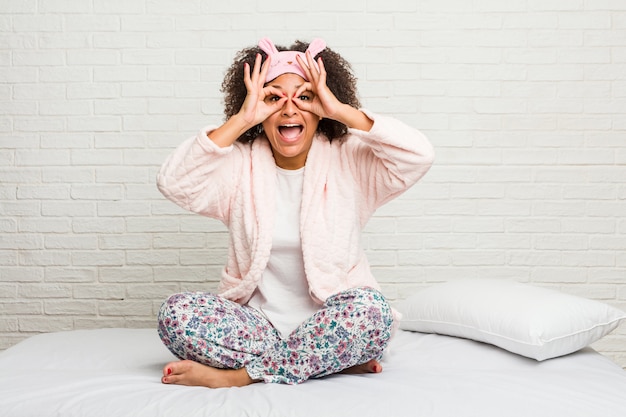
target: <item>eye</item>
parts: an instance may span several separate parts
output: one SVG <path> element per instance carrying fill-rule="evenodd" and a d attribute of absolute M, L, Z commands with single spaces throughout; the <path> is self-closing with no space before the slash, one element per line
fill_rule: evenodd
<path fill-rule="evenodd" d="M 302 101 L 306 101 L 311 100 L 311 96 L 307 93 L 299 96 L 298 99 Z"/>
<path fill-rule="evenodd" d="M 266 98 L 266 100 L 270 102 L 275 102 L 280 100 L 280 97 L 277 95 L 272 95 Z"/>

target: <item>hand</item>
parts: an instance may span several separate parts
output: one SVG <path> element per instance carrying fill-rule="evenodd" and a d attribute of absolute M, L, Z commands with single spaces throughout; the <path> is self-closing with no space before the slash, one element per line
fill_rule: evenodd
<path fill-rule="evenodd" d="M 303 84 L 295 94 L 294 101 L 301 110 L 312 112 L 322 118 L 332 119 L 344 124 L 348 127 L 364 131 L 369 131 L 373 125 L 373 121 L 361 111 L 353 107 L 338 100 L 326 83 L 326 73 L 322 59 L 318 58 L 316 67 L 310 53 L 307 50 L 306 54 L 307 64 L 302 60 L 300 56 L 297 57 L 298 62 L 305 72 L 310 81 Z M 307 91 L 312 92 L 307 95 Z"/>
<path fill-rule="evenodd" d="M 298 107 L 302 110 L 314 113 L 321 118 L 328 118 L 341 121 L 340 113 L 346 106 L 339 101 L 326 84 L 326 72 L 321 57 L 317 61 L 317 68 L 309 51 L 305 55 L 307 62 L 305 63 L 300 56 L 297 56 L 298 63 L 305 72 L 309 81 L 304 83 L 295 94 L 294 101 Z M 309 90 L 312 94 L 306 95 Z"/>
<path fill-rule="evenodd" d="M 272 59 L 268 56 L 262 66 L 261 63 L 261 55 L 257 54 L 252 72 L 248 63 L 244 63 L 244 81 L 247 91 L 247 95 L 241 108 L 238 114 L 244 121 L 252 127 L 262 122 L 274 113 L 280 110 L 287 98 L 284 94 L 272 87 L 264 87 L 266 76 Z"/>

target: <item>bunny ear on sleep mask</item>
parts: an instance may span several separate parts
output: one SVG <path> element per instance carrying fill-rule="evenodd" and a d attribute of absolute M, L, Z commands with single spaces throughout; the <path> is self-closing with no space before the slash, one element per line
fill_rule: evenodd
<path fill-rule="evenodd" d="M 267 55 L 271 57 L 271 64 L 267 74 L 265 82 L 270 81 L 285 73 L 294 73 L 309 81 L 304 70 L 300 66 L 297 61 L 296 57 L 299 56 L 306 62 L 306 54 L 298 51 L 278 51 L 275 45 L 269 38 L 265 37 L 260 40 L 258 45 Z M 310 44 L 307 49 L 313 58 L 326 48 L 326 44 L 321 38 L 315 38 Z M 317 67 L 317 63 L 313 62 Z"/>
<path fill-rule="evenodd" d="M 312 57 L 314 58 L 327 47 L 325 41 L 320 38 L 316 38 L 312 40 L 307 49 L 311 54 Z"/>

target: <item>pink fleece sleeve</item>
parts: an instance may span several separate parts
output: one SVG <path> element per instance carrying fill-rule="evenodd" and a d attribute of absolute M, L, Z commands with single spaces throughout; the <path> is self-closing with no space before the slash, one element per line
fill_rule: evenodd
<path fill-rule="evenodd" d="M 430 142 L 422 133 L 398 120 L 390 117 L 374 114 L 364 110 L 367 115 L 373 120 L 374 124 L 369 132 L 351 129 L 350 134 L 358 140 L 352 140 L 350 144 L 344 148 L 345 157 L 350 165 L 350 169 L 362 191 L 364 199 L 370 214 L 379 207 L 408 189 L 427 173 L 434 160 L 434 150 Z"/>
<path fill-rule="evenodd" d="M 157 187 L 164 196 L 181 207 L 187 210 L 224 221 L 228 218 L 229 204 L 230 200 L 229 193 L 233 188 L 233 183 L 236 179 L 236 170 L 233 162 L 234 146 L 223 148 L 218 147 L 208 136 L 215 127 L 207 127 L 196 136 L 185 141 L 170 154 L 162 165 L 157 175 Z"/>

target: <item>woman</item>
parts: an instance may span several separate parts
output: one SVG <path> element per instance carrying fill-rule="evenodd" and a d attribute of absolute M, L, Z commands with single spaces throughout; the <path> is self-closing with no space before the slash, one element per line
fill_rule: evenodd
<path fill-rule="evenodd" d="M 256 47 L 242 49 L 227 73 L 223 85 L 226 120 L 221 126 L 209 126 L 177 148 L 161 167 L 157 181 L 160 191 L 173 202 L 188 210 L 222 221 L 229 228 L 229 252 L 217 295 L 206 293 L 173 294 L 163 305 L 159 314 L 159 333 L 164 343 L 180 360 L 164 366 L 162 383 L 219 387 L 242 386 L 261 381 L 293 384 L 335 373 L 382 372 L 380 358 L 391 336 L 395 316 L 372 274 L 360 242 L 360 232 L 376 209 L 407 189 L 426 173 L 433 161 L 433 148 L 422 134 L 396 120 L 359 109 L 355 80 L 348 63 L 318 38 L 309 45 L 300 42 L 279 51 L 267 37 Z"/>

